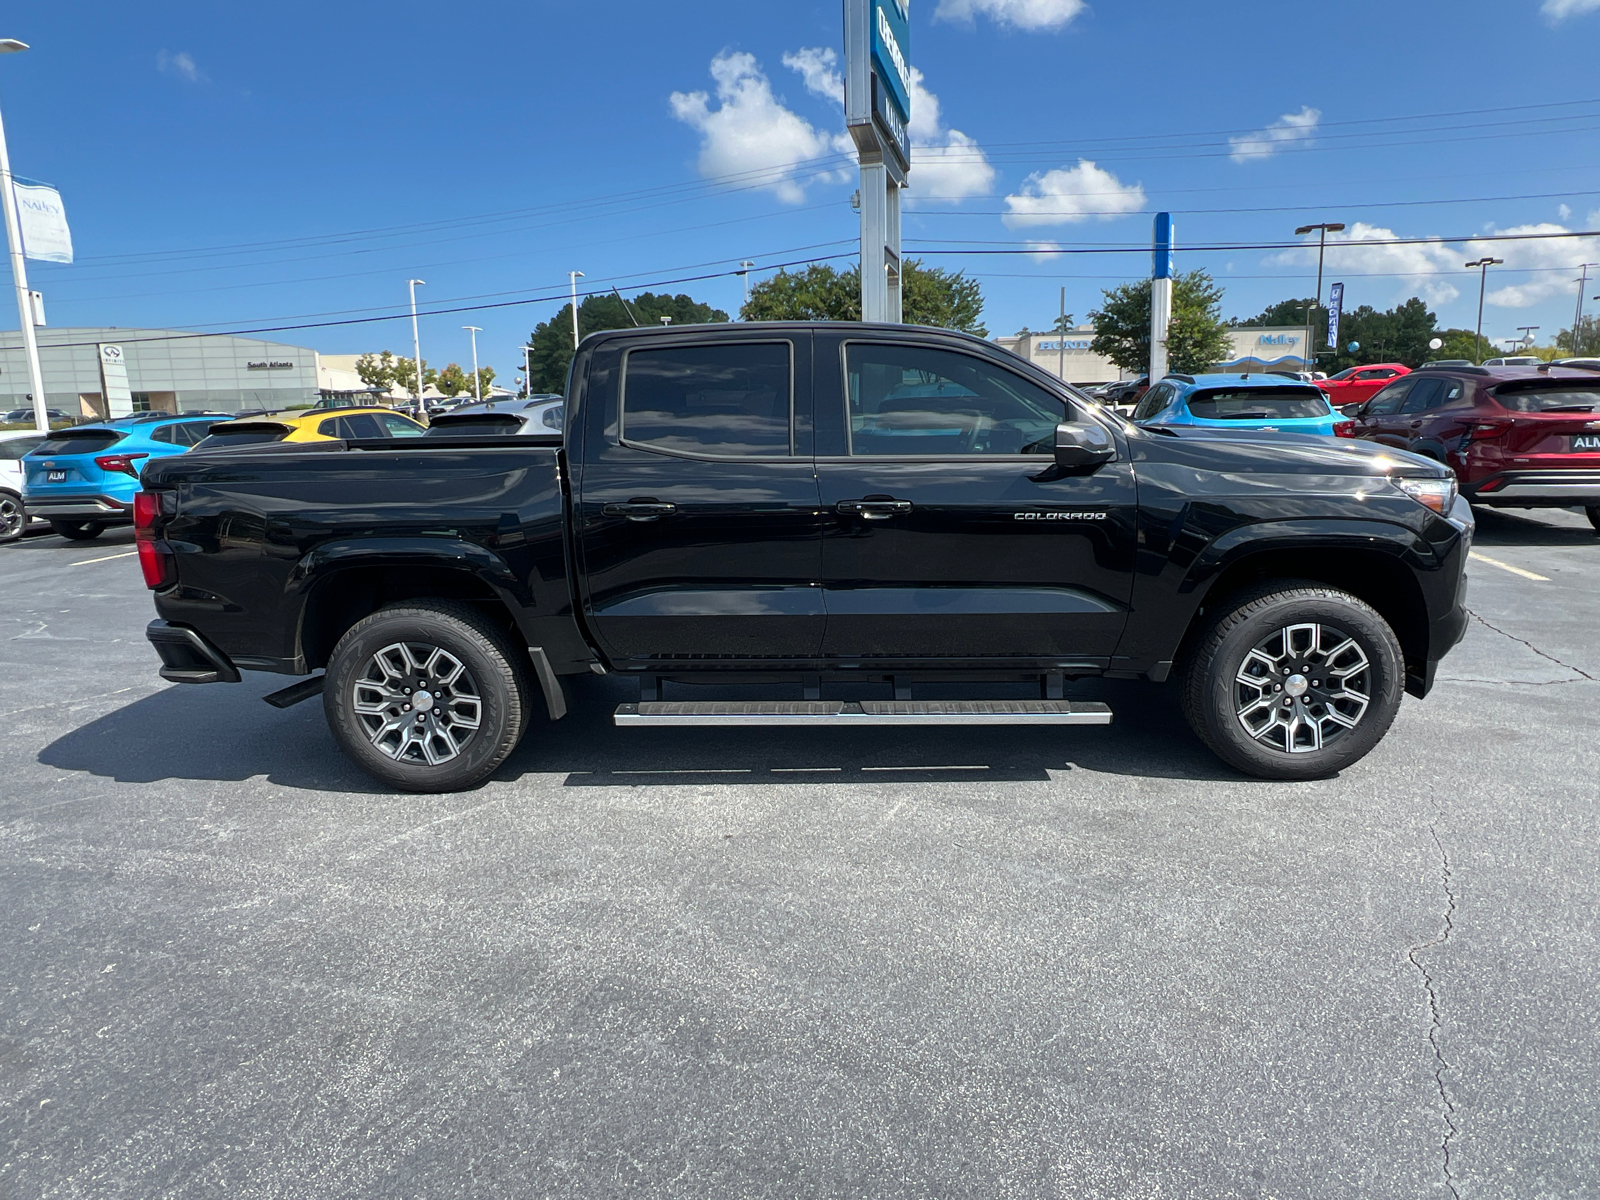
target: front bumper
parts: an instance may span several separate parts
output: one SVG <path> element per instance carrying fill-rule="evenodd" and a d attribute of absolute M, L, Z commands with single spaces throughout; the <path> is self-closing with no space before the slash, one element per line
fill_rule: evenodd
<path fill-rule="evenodd" d="M 44 519 L 94 520 L 106 524 L 132 523 L 132 503 L 121 501 L 113 497 L 97 494 L 73 494 L 29 493 L 24 496 L 24 502 L 29 514 Z"/>
<path fill-rule="evenodd" d="M 159 672 L 162 678 L 172 682 L 197 684 L 219 682 L 238 683 L 241 678 L 239 670 L 222 651 L 193 629 L 156 619 L 147 626 L 147 637 L 164 663 Z"/>
<path fill-rule="evenodd" d="M 1462 487 L 1462 491 L 1473 503 L 1488 506 L 1526 507 L 1600 506 L 1600 469 L 1554 469 L 1501 472 Z"/>

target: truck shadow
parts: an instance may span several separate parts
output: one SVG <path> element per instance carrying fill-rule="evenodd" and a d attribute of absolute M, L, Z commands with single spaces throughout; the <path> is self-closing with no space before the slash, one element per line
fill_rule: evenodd
<path fill-rule="evenodd" d="M 522 745 L 493 778 L 510 784 L 525 776 L 564 775 L 564 787 L 840 784 L 903 782 L 1041 782 L 1069 769 L 1142 777 L 1205 780 L 1241 780 L 1206 751 L 1183 724 L 1174 687 L 1100 681 L 1078 685 L 1075 696 L 1108 702 L 1117 716 L 1110 727 L 936 727 L 893 729 L 619 729 L 610 722 L 615 705 L 635 699 L 636 689 L 625 680 L 584 678 L 572 689 L 573 709 L 563 721 L 551 724 L 540 711 Z M 247 676 L 246 684 L 224 687 L 170 687 L 115 710 L 53 741 L 38 754 L 40 764 L 134 784 L 172 780 L 243 781 L 261 777 L 276 785 L 307 790 L 375 794 L 387 792 L 344 758 L 326 728 L 319 702 L 311 701 L 286 711 L 273 710 L 259 699 L 283 683 L 277 678 Z"/>

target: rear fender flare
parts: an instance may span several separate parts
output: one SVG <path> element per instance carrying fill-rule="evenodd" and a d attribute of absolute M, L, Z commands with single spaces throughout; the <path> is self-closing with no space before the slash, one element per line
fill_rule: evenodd
<path fill-rule="evenodd" d="M 386 537 L 378 538 L 335 539 L 318 545 L 298 561 L 286 580 L 286 591 L 304 597 L 317 582 L 338 571 L 354 567 L 429 567 L 466 572 L 485 582 L 513 611 L 533 605 L 532 592 L 517 578 L 503 559 L 481 546 L 456 538 Z"/>

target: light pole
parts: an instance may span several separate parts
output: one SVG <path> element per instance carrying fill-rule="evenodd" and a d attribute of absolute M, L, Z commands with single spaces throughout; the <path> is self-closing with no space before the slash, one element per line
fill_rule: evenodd
<path fill-rule="evenodd" d="M 466 326 L 462 329 L 469 331 L 471 336 L 475 399 L 478 403 L 482 402 L 481 382 L 480 380 L 476 347 L 476 333 L 482 331 L 481 327 Z"/>
<path fill-rule="evenodd" d="M 737 273 L 744 278 L 744 306 L 748 307 L 750 296 L 750 286 L 749 273 L 756 265 L 753 261 L 743 260 L 739 263 L 741 270 Z"/>
<path fill-rule="evenodd" d="M 49 426 L 32 302 L 26 276 L 23 247 L 3 122 L 0 120 L 0 190 L 3 194 L 4 217 L 17 299 L 21 330 L 28 364 L 36 428 L 41 433 L 49 432 Z M 28 45 L 14 39 L 0 39 L 0 55 L 28 50 Z"/>
<path fill-rule="evenodd" d="M 1345 224 L 1336 222 L 1301 226 L 1296 231 L 1296 235 L 1300 236 L 1314 231 L 1319 233 L 1319 252 L 1316 297 L 1312 306 L 1307 313 L 1306 370 L 1311 371 L 1315 366 L 1314 327 L 1314 313 L 1320 305 L 1323 277 L 1326 237 L 1329 232 L 1339 232 L 1345 230 Z"/>
<path fill-rule="evenodd" d="M 1536 326 L 1517 327 L 1522 335 L 1518 340 L 1518 346 L 1532 345 L 1535 340 L 1532 336 L 1533 331 L 1541 327 Z"/>
<path fill-rule="evenodd" d="M 1480 268 L 1480 297 L 1475 342 L 1476 348 L 1481 360 L 1483 356 L 1483 348 L 1481 331 L 1487 268 L 1490 265 L 1501 265 L 1504 261 L 1491 257 L 1485 257 L 1478 260 L 1464 264 L 1467 269 Z"/>
<path fill-rule="evenodd" d="M 422 411 L 423 371 L 420 350 L 415 290 L 415 286 L 425 286 L 425 281 L 417 279 L 409 279 L 408 286 L 410 294 L 411 322 L 413 327 L 415 379 L 415 389 L 416 409 L 419 417 Z"/>
<path fill-rule="evenodd" d="M 577 278 L 585 277 L 582 271 L 569 271 L 569 278 L 571 285 L 571 294 L 573 337 L 574 351 L 578 347 L 580 339 L 579 333 L 578 306 L 576 286 Z"/>
<path fill-rule="evenodd" d="M 531 346 L 526 344 L 521 347 L 525 365 L 524 376 L 524 398 L 531 398 Z"/>
<path fill-rule="evenodd" d="M 1584 263 L 1581 267 L 1582 273 L 1579 282 L 1576 314 L 1572 329 L 1571 346 L 1571 352 L 1573 356 L 1577 356 L 1581 353 L 1578 347 L 1581 334 L 1585 294 L 1587 283 L 1587 270 L 1600 264 Z"/>

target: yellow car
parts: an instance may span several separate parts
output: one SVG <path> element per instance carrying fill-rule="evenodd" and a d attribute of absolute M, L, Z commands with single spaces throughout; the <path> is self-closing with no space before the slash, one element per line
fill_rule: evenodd
<path fill-rule="evenodd" d="M 426 430 L 424 426 L 387 408 L 373 406 L 352 408 L 293 410 L 236 419 L 211 426 L 208 435 L 197 444 L 196 449 L 217 449 L 276 442 L 310 442 L 422 436 Z"/>

